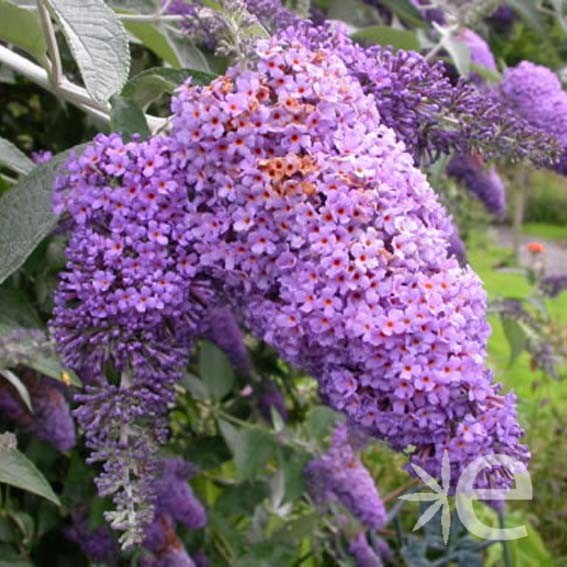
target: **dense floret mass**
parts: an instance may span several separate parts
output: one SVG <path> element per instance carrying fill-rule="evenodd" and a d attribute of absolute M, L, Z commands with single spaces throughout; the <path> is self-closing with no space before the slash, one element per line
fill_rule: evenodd
<path fill-rule="evenodd" d="M 77 415 L 95 459 L 105 463 L 97 484 L 102 495 L 113 495 L 119 510 L 109 515 L 115 527 L 126 530 L 125 544 L 139 541 L 155 514 L 158 445 L 165 440 L 164 417 L 193 338 L 203 333 L 205 322 L 215 307 L 227 304 L 252 334 L 270 344 L 286 360 L 310 372 L 318 381 L 323 399 L 351 421 L 437 475 L 444 449 L 449 450 L 456 472 L 480 454 L 505 453 L 526 461 L 512 396 L 500 396 L 485 365 L 487 332 L 485 294 L 479 279 L 446 252 L 453 229 L 451 221 L 409 153 L 377 109 L 375 94 L 362 88 L 335 50 L 281 40 L 258 43 L 254 70 L 235 67 L 206 87 L 182 86 L 173 99 L 172 135 L 125 143 L 118 135 L 100 136 L 79 156 L 72 157 L 56 184 L 56 209 L 67 212 L 71 230 L 67 265 L 57 292 L 52 327 L 65 362 L 90 385 L 80 397 Z M 488 470 L 481 483 L 508 485 L 504 470 Z"/>
<path fill-rule="evenodd" d="M 316 504 L 323 509 L 334 503 L 339 503 L 367 528 L 378 529 L 382 527 L 386 520 L 386 511 L 371 474 L 366 468 L 355 453 L 349 439 L 349 430 L 345 425 L 336 426 L 333 436 L 332 445 L 328 451 L 320 457 L 309 462 L 306 469 L 309 491 Z"/>
<path fill-rule="evenodd" d="M 515 67 L 505 71 L 501 85 L 502 95 L 513 110 L 533 127 L 554 137 L 563 151 L 560 160 L 555 164 L 555 168 L 559 173 L 567 174 L 567 93 L 564 91 L 557 75 L 547 68 L 524 60 Z"/>
<path fill-rule="evenodd" d="M 442 450 L 450 450 L 457 468 L 479 454 L 506 451 L 524 460 L 527 453 L 517 442 L 523 431 L 516 424 L 512 396 L 501 397 L 484 365 L 488 329 L 482 285 L 472 271 L 460 268 L 456 260 L 447 257 L 446 245 L 452 224 L 426 181 L 392 131 L 383 125 L 373 100 L 351 79 L 343 61 L 324 49 L 310 51 L 293 41 L 289 46 L 266 44 L 259 53 L 258 72 L 235 70 L 205 88 L 183 87 L 174 100 L 173 137 L 186 156 L 187 182 L 200 203 L 207 227 L 193 243 L 206 274 L 224 285 L 227 297 L 236 297 L 242 317 L 251 332 L 271 344 L 287 360 L 310 371 L 319 381 L 322 395 L 331 406 L 346 413 L 350 419 L 399 450 L 416 447 L 412 458 L 436 474 Z M 214 210 L 214 227 L 207 223 L 207 215 Z"/>

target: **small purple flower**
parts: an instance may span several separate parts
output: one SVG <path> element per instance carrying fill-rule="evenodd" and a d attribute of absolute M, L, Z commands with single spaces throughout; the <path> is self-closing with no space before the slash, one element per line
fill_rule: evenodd
<path fill-rule="evenodd" d="M 30 395 L 33 413 L 29 412 L 18 393 L 4 380 L 0 379 L 0 411 L 17 426 L 54 446 L 58 450 L 63 452 L 72 449 L 76 443 L 76 435 L 75 426 L 67 400 L 64 393 L 64 387 L 50 378 L 38 375 L 32 372 L 28 372 L 21 377 Z"/>

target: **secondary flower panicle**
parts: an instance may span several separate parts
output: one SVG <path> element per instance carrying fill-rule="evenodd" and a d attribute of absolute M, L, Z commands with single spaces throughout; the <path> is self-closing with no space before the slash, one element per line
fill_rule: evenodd
<path fill-rule="evenodd" d="M 88 511 L 82 508 L 78 508 L 71 511 L 71 524 L 64 529 L 64 534 L 67 539 L 79 546 L 82 552 L 87 558 L 96 563 L 103 563 L 111 567 L 117 566 L 117 558 L 119 554 L 119 549 L 113 533 L 109 527 L 105 525 L 94 528 L 89 528 L 89 518 Z"/>
<path fill-rule="evenodd" d="M 365 534 L 366 533 L 360 532 L 349 542 L 349 551 L 355 560 L 356 562 L 356 567 L 383 567 L 384 564 L 379 554 L 369 543 Z"/>
<path fill-rule="evenodd" d="M 192 230 L 192 217 L 200 204 L 187 198 L 183 176 L 176 167 L 167 137 L 155 137 L 145 142 L 124 142 L 118 134 L 107 136 L 99 135 L 81 155 L 72 157 L 57 180 L 55 190 L 55 209 L 66 214 L 72 231 L 67 251 L 68 262 L 55 296 L 54 316 L 51 325 L 61 356 L 67 365 L 77 371 L 88 387 L 76 398 L 81 404 L 76 414 L 92 453 L 91 460 L 104 462 L 97 484 L 100 494 L 114 497 L 118 511 L 107 515 L 114 526 L 125 531 L 124 544 L 140 542 L 145 526 L 153 517 L 153 480 L 157 447 L 166 440 L 165 417 L 167 406 L 174 400 L 174 386 L 188 360 L 188 348 L 206 313 L 216 305 L 214 288 L 196 276 L 197 257 L 184 245 L 185 235 Z"/>
<path fill-rule="evenodd" d="M 360 46 L 350 39 L 345 27 L 336 23 L 314 26 L 303 20 L 279 33 L 284 40 L 297 40 L 310 49 L 326 48 L 343 61 L 352 79 L 358 82 L 366 94 L 372 95 L 383 122 L 395 132 L 399 140 L 403 141 L 417 163 L 435 161 L 440 154 L 448 154 L 455 150 L 460 153 L 481 152 L 487 157 L 515 161 L 528 158 L 539 164 L 549 163 L 560 150 L 553 138 L 522 119 L 506 105 L 497 89 L 482 89 L 461 79 L 454 85 L 445 73 L 445 66 L 442 62 L 432 63 L 416 52 L 401 50 L 393 51 L 382 46 Z M 474 43 L 475 62 L 494 70 L 488 47 L 480 37 L 467 30 L 463 30 L 464 39 Z M 483 43 L 482 53 L 478 46 Z"/>
<path fill-rule="evenodd" d="M 534 64 L 528 61 L 524 61 L 515 67 L 505 71 L 500 87 L 502 96 L 512 110 L 525 120 L 534 128 L 554 138 L 562 151 L 560 157 L 553 165 L 553 169 L 562 174 L 567 174 L 567 94 L 564 90 L 556 74 L 546 67 Z"/>
<path fill-rule="evenodd" d="M 448 166 L 446 171 L 449 177 L 454 179 L 465 187 L 473 197 L 477 198 L 485 207 L 487 211 L 496 216 L 500 216 L 505 212 L 506 206 L 506 194 L 504 184 L 494 166 L 486 166 L 482 157 L 476 153 L 472 155 L 457 155 L 453 157 Z"/>
<path fill-rule="evenodd" d="M 334 502 L 338 502 L 366 527 L 372 529 L 378 529 L 383 526 L 386 520 L 386 510 L 371 475 L 355 453 L 349 439 L 349 431 L 347 426 L 341 425 L 335 428 L 331 447 L 320 457 L 309 462 L 305 470 L 309 491 L 316 504 L 324 509 Z"/>
<path fill-rule="evenodd" d="M 154 519 L 146 530 L 143 546 L 150 553 L 145 558 L 143 564 L 148 567 L 168 567 L 172 566 L 191 567 L 196 563 L 190 557 L 181 542 L 175 534 L 175 521 L 191 529 L 199 529 L 205 526 L 207 520 L 205 510 L 201 502 L 197 499 L 188 483 L 188 479 L 196 473 L 196 468 L 181 459 L 164 459 L 159 464 L 158 476 L 154 488 L 156 496 L 156 507 Z"/>
<path fill-rule="evenodd" d="M 76 445 L 76 431 L 70 408 L 65 394 L 63 385 L 48 377 L 39 375 L 34 372 L 26 371 L 21 378 L 29 393 L 33 412 L 26 407 L 19 394 L 6 380 L 0 378 L 0 413 L 4 415 L 19 428 L 49 443 L 59 451 L 68 451 Z"/>

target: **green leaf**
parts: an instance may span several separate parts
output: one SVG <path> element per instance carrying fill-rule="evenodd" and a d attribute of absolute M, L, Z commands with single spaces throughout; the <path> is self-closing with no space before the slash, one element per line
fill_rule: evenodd
<path fill-rule="evenodd" d="M 255 507 L 267 496 L 267 492 L 265 483 L 259 482 L 245 482 L 225 489 L 215 503 L 215 512 L 225 517 L 245 515 L 251 515 Z"/>
<path fill-rule="evenodd" d="M 189 442 L 187 449 L 187 458 L 202 470 L 215 469 L 231 458 L 231 454 L 226 442 L 221 436 L 210 436 L 208 437 L 199 437 Z"/>
<path fill-rule="evenodd" d="M 513 319 L 501 315 L 501 319 L 503 330 L 510 347 L 510 353 L 509 366 L 511 367 L 525 349 L 527 344 L 527 335 L 525 330 L 519 322 Z"/>
<path fill-rule="evenodd" d="M 470 48 L 464 43 L 453 36 L 451 32 L 437 26 L 443 35 L 442 40 L 442 44 L 446 51 L 448 52 L 460 75 L 465 77 L 470 74 L 471 60 Z"/>
<path fill-rule="evenodd" d="M 237 471 L 237 478 L 240 482 L 254 478 L 261 470 L 267 462 L 273 455 L 276 449 L 276 443 L 274 438 L 265 430 L 253 428 L 255 429 L 244 429 L 239 432 L 234 449 L 234 459 Z"/>
<path fill-rule="evenodd" d="M 285 477 L 285 486 L 283 503 L 290 502 L 302 496 L 305 490 L 305 477 L 304 473 L 305 467 L 312 456 L 305 451 L 293 449 L 288 447 L 282 447 L 279 453 L 278 465 L 284 471 Z"/>
<path fill-rule="evenodd" d="M 0 368 L 0 375 L 4 377 L 14 388 L 30 412 L 33 413 L 33 409 L 30 396 L 26 385 L 22 382 L 20 378 L 8 369 L 4 368 Z"/>
<path fill-rule="evenodd" d="M 17 328 L 21 327 L 30 328 L 40 328 L 43 326 L 40 318 L 29 299 L 24 292 L 18 289 L 2 286 L 0 289 L 0 333 L 2 327 L 9 328 Z"/>
<path fill-rule="evenodd" d="M 34 565 L 29 561 L 15 556 L 11 558 L 5 557 L 0 558 L 0 567 L 34 567 Z"/>
<path fill-rule="evenodd" d="M 156 24 L 149 22 L 141 22 L 125 21 L 124 25 L 127 31 L 138 38 L 146 48 L 150 50 L 156 55 L 174 68 L 178 68 L 182 66 L 181 61 L 175 50 L 170 43 L 168 37 Z M 124 9 L 118 12 L 127 13 Z"/>
<path fill-rule="evenodd" d="M 338 418 L 338 414 L 326 406 L 315 406 L 309 410 L 306 422 L 307 430 L 312 437 L 318 440 L 322 440 L 329 434 L 332 427 Z"/>
<path fill-rule="evenodd" d="M 363 28 L 350 35 L 352 39 L 362 43 L 368 44 L 389 45 L 396 49 L 412 50 L 416 51 L 420 49 L 419 40 L 413 31 L 397 29 L 386 26 L 381 26 L 377 25 Z"/>
<path fill-rule="evenodd" d="M 130 63 L 128 35 L 115 13 L 101 0 L 45 0 L 66 37 L 69 47 L 78 65 L 87 91 L 99 103 L 106 103 L 113 94 L 120 92 L 128 78 Z"/>
<path fill-rule="evenodd" d="M 199 363 L 199 374 L 212 398 L 218 400 L 222 399 L 232 388 L 235 378 L 234 372 L 227 357 L 223 351 L 208 341 L 203 341 L 200 346 Z"/>
<path fill-rule="evenodd" d="M 82 383 L 76 373 L 70 369 L 63 367 L 57 358 L 53 357 L 42 356 L 41 354 L 33 353 L 33 355 L 26 363 L 27 366 L 49 377 L 64 383 L 67 386 L 72 385 L 76 387 L 82 387 Z"/>
<path fill-rule="evenodd" d="M 178 86 L 191 76 L 193 78 L 192 83 L 199 85 L 208 85 L 217 75 L 211 73 L 189 69 L 174 69 L 158 67 L 145 70 L 128 81 L 124 87 L 121 94 L 124 97 L 132 100 L 142 108 L 144 108 L 148 105 L 156 100 L 165 93 L 172 94 Z"/>
<path fill-rule="evenodd" d="M 180 67 L 194 69 L 201 71 L 210 72 L 210 67 L 208 62 L 202 51 L 195 46 L 187 37 L 168 30 L 166 30 L 166 35 L 180 62 Z"/>
<path fill-rule="evenodd" d="M 206 388 L 202 381 L 196 376 L 185 371 L 181 379 L 181 384 L 191 395 L 194 399 L 203 401 L 207 399 L 208 395 Z"/>
<path fill-rule="evenodd" d="M 220 419 L 218 421 L 219 428 L 225 440 L 227 445 L 230 449 L 233 455 L 236 453 L 238 442 L 239 432 L 237 428 L 227 421 Z"/>
<path fill-rule="evenodd" d="M 420 11 L 414 6 L 410 0 L 380 0 L 382 5 L 389 8 L 391 10 L 404 22 L 413 27 L 423 27 L 427 25 Z"/>
<path fill-rule="evenodd" d="M 295 557 L 295 551 L 294 546 L 284 545 L 269 541 L 262 542 L 253 544 L 249 549 L 244 557 L 239 558 L 234 567 L 273 567 L 277 565 L 290 565 Z"/>
<path fill-rule="evenodd" d="M 0 483 L 4 483 L 41 496 L 59 506 L 61 505 L 60 501 L 43 475 L 25 455 L 16 449 L 12 448 L 0 448 Z"/>
<path fill-rule="evenodd" d="M 545 35 L 545 31 L 540 14 L 533 0 L 507 0 L 507 3 L 534 29 L 541 35 Z"/>
<path fill-rule="evenodd" d="M 40 62 L 44 60 L 47 47 L 39 16 L 37 11 L 17 6 L 11 3 L 7 0 L 0 0 L 0 40 L 18 47 L 22 49 L 31 55 Z"/>
<path fill-rule="evenodd" d="M 139 106 L 133 101 L 118 95 L 113 95 L 110 100 L 111 104 L 111 129 L 122 134 L 126 137 L 130 137 L 134 134 L 139 134 L 144 139 L 150 136 L 150 132 L 145 115 Z"/>
<path fill-rule="evenodd" d="M 476 74 L 482 78 L 486 83 L 495 85 L 499 83 L 501 79 L 501 75 L 496 71 L 487 68 L 481 65 L 471 64 L 470 68 L 471 72 Z"/>
<path fill-rule="evenodd" d="M 513 567 L 553 567 L 558 564 L 554 562 L 552 557 L 547 549 L 541 536 L 526 518 L 522 518 L 518 523 L 510 522 L 514 525 L 525 525 L 528 533 L 527 537 L 507 542 L 512 555 Z"/>
<path fill-rule="evenodd" d="M 0 166 L 3 166 L 19 174 L 28 174 L 33 169 L 34 165 L 33 161 L 26 156 L 22 151 L 9 141 L 0 137 Z M 0 3 L 0 11 L 2 6 Z"/>
<path fill-rule="evenodd" d="M 20 267 L 41 241 L 56 226 L 57 218 L 52 211 L 52 188 L 57 169 L 61 163 L 68 159 L 70 152 L 68 151 L 57 155 L 47 163 L 36 166 L 28 176 L 22 178 L 6 193 L 0 199 L 0 257 L 3 261 L 0 265 L 0 284 Z"/>

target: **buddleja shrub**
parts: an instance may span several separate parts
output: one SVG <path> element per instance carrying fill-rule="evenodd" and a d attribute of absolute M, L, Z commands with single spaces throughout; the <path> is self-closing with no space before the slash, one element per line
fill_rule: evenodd
<path fill-rule="evenodd" d="M 435 523 L 418 537 L 405 535 L 419 513 L 395 499 L 416 483 L 408 474 L 440 478 L 444 454 L 450 457 L 452 491 L 463 469 L 479 456 L 508 455 L 523 469 L 529 460 L 512 393 L 504 393 L 486 364 L 487 300 L 480 280 L 468 266 L 456 226 L 424 173 L 437 180 L 444 200 L 459 182 L 494 215 L 505 210 L 504 188 L 492 161 L 528 161 L 563 172 L 564 124 L 548 117 L 567 100 L 552 72 L 526 63 L 506 72 L 500 85 L 497 65 L 487 44 L 469 26 L 503 17 L 492 3 L 444 3 L 444 12 L 408 2 L 352 4 L 350 27 L 334 21 L 340 4 L 322 7 L 249 1 L 136 3 L 89 0 L 79 7 L 65 0 L 39 0 L 33 9 L 2 1 L 0 63 L 90 115 L 88 126 L 99 133 L 61 154 L 35 153 L 32 161 L 10 142 L 2 140 L 2 164 L 9 189 L 2 198 L 0 357 L 2 419 L 19 433 L 1 437 L 0 481 L 5 483 L 0 532 L 6 565 L 138 565 L 148 567 L 208 565 L 427 565 L 444 560 L 481 564 L 489 544 L 472 541 L 456 520 L 449 544 L 442 543 Z M 510 488 L 515 470 L 496 464 L 479 474 L 477 487 Z M 130 40 L 137 44 L 132 51 L 139 74 L 129 78 Z M 534 75 L 541 90 L 524 88 L 523 74 Z M 553 105 L 535 105 L 532 101 L 553 91 Z M 424 58 L 418 39 L 437 42 Z M 438 54 L 452 56 L 453 64 L 429 61 Z M 531 330 L 547 349 L 546 329 Z"/>

